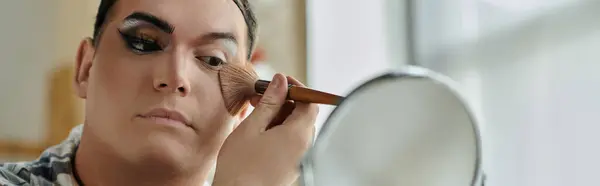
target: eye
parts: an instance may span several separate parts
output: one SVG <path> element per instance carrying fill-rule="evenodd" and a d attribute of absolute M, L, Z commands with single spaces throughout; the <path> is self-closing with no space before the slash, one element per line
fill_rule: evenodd
<path fill-rule="evenodd" d="M 128 48 L 137 53 L 141 54 L 145 54 L 154 52 L 159 51 L 163 49 L 157 41 L 156 39 L 152 39 L 152 38 L 146 35 L 142 35 L 136 36 L 125 33 L 119 31 Z"/>
<path fill-rule="evenodd" d="M 224 60 L 223 60 L 220 58 L 212 56 L 201 56 L 196 58 L 204 62 L 208 65 L 213 67 L 217 67 L 220 66 L 225 63 Z"/>

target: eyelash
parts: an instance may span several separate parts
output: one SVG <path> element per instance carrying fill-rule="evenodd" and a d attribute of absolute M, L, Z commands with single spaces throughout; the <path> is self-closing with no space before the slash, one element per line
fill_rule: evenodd
<path fill-rule="evenodd" d="M 163 49 L 160 45 L 156 40 L 151 40 L 143 38 L 143 37 L 131 35 L 120 31 L 119 32 L 126 44 L 126 46 L 134 52 L 138 54 L 148 54 L 153 52 L 160 51 Z"/>
<path fill-rule="evenodd" d="M 224 60 L 218 57 L 210 56 L 198 56 L 200 57 L 195 57 L 199 60 L 205 62 L 205 64 L 206 64 L 214 68 L 216 68 L 220 67 L 227 62 L 224 61 Z"/>
<path fill-rule="evenodd" d="M 143 54 L 147 54 L 163 50 L 159 43 L 155 41 L 143 38 L 145 37 L 136 36 L 129 34 L 123 32 L 119 30 L 119 32 L 125 42 L 127 47 L 135 53 L 143 55 Z M 212 56 L 199 56 L 195 58 L 214 68 L 220 67 L 221 65 L 226 64 L 224 60 L 218 57 Z"/>

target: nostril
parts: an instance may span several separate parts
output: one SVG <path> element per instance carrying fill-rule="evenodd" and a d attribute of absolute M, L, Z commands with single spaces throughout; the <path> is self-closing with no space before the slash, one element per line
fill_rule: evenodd
<path fill-rule="evenodd" d="M 186 90 L 182 87 L 179 87 L 178 90 L 180 92 L 184 92 Z"/>
<path fill-rule="evenodd" d="M 167 84 L 163 83 L 162 83 L 158 85 L 160 86 L 158 87 L 162 88 L 167 87 Z"/>

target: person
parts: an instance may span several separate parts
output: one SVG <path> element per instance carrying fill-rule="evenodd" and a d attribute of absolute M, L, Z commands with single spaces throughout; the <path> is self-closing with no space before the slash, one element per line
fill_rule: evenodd
<path fill-rule="evenodd" d="M 248 102 L 256 108 L 245 119 L 242 112 L 238 115 L 231 115 L 225 107 L 217 75 L 219 68 L 228 63 L 249 63 L 256 40 L 256 21 L 247 0 L 101 0 L 98 10 L 93 37 L 82 39 L 76 54 L 75 74 L 73 80 L 77 95 L 85 100 L 85 121 L 73 129 L 65 141 L 44 151 L 39 158 L 30 162 L 12 162 L 2 164 L 0 170 L 0 185 L 128 185 L 203 185 L 211 169 L 216 166 L 212 186 L 290 185 L 299 177 L 298 167 L 302 157 L 311 145 L 318 108 L 313 104 L 285 101 L 288 83 L 304 86 L 294 78 L 277 73 L 263 96 L 250 98 Z"/>

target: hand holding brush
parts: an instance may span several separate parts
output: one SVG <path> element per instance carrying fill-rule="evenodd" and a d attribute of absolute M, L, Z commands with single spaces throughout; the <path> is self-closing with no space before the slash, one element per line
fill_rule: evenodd
<path fill-rule="evenodd" d="M 301 83 L 290 77 L 285 77 L 280 74 L 276 74 L 263 95 L 257 100 L 258 96 L 253 96 L 251 103 L 256 107 L 248 117 L 244 119 L 228 137 L 223 144 L 218 154 L 217 163 L 213 185 L 218 186 L 241 185 L 291 185 L 298 177 L 298 164 L 304 156 L 307 149 L 311 146 L 315 130 L 314 124 L 318 113 L 318 108 L 315 103 L 293 102 L 285 99 L 289 96 L 288 82 L 299 87 L 304 87 Z M 292 107 L 286 109 L 286 105 Z"/>
<path fill-rule="evenodd" d="M 264 94 L 271 81 L 259 80 L 257 75 L 250 66 L 242 66 L 234 64 L 226 64 L 219 72 L 219 80 L 221 85 L 221 89 L 226 105 L 227 109 L 233 113 L 237 113 L 251 97 Z M 293 85 L 294 84 L 287 84 L 288 91 L 286 100 L 299 101 L 297 102 L 312 103 L 334 105 L 338 105 L 343 99 L 343 97 L 328 93 L 311 89 L 306 87 Z"/>

